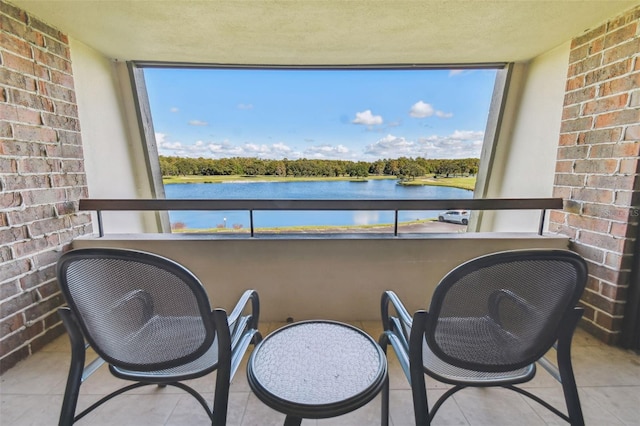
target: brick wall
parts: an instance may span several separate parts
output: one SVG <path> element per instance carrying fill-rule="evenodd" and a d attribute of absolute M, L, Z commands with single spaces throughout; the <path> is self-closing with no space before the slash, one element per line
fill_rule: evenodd
<path fill-rule="evenodd" d="M 639 217 L 640 186 L 638 157 L 640 153 L 640 42 L 640 6 L 572 40 L 556 169 L 554 195 L 568 200 L 563 211 L 550 214 L 551 229 L 570 236 L 573 241 L 573 248 L 588 260 L 590 276 L 582 302 L 585 308 L 584 326 L 590 331 L 608 343 L 616 344 L 619 338 L 629 283 L 634 240 Z"/>
<path fill-rule="evenodd" d="M 64 303 L 55 280 L 55 263 L 61 252 L 74 237 L 91 232 L 90 215 L 76 213 L 78 199 L 87 195 L 82 148 L 68 41 L 66 36 L 10 5 L 0 1 L 0 331 L 0 372 L 3 372 L 64 331 L 55 310 Z"/>

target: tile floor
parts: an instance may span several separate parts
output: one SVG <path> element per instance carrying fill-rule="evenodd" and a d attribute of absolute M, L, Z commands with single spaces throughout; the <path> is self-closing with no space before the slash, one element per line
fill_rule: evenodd
<path fill-rule="evenodd" d="M 573 343 L 573 359 L 586 425 L 640 425 L 640 355 L 605 345 L 578 329 Z M 5 373 L 1 378 L 0 391 L 0 425 L 56 425 L 61 405 L 70 355 L 67 337 L 63 336 L 42 350 Z M 197 403 L 187 394 L 175 388 L 145 387 L 120 396 L 99 408 L 76 424 L 89 425 L 206 425 L 208 419 Z M 443 405 L 433 424 L 438 425 L 528 425 L 565 424 L 562 420 L 538 406 L 535 402 L 510 391 L 499 389 L 466 389 L 457 394 Z M 261 403 L 249 390 L 243 365 L 232 381 L 229 405 L 228 425 L 251 426 L 283 425 L 284 416 Z M 395 357 L 390 350 L 390 425 L 401 426 L 414 424 L 410 389 Z M 379 397 L 366 406 L 349 414 L 332 419 L 304 420 L 302 425 L 379 425 L 380 403 Z M 79 408 L 85 407 L 121 383 L 110 375 L 104 365 L 82 385 Z M 561 388 L 543 369 L 539 369 L 537 377 L 526 386 L 536 394 L 563 407 Z M 192 385 L 210 400 L 213 396 L 213 377 L 193 381 Z M 372 322 L 353 322 L 377 339 L 381 331 L 380 323 Z M 444 391 L 445 386 L 427 378 L 431 400 Z M 282 325 L 278 323 L 260 324 L 263 336 Z"/>

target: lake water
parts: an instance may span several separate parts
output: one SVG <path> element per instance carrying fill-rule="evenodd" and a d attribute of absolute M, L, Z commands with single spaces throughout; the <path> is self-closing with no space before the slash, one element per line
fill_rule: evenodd
<path fill-rule="evenodd" d="M 369 180 L 365 182 L 338 181 L 300 182 L 234 182 L 210 184 L 202 183 L 165 185 L 165 194 L 168 199 L 356 199 L 469 199 L 473 197 L 473 192 L 456 188 L 433 186 L 410 186 L 398 185 L 396 180 Z M 254 211 L 254 228 L 296 226 L 327 225 L 340 226 L 382 224 L 392 224 L 394 220 L 394 212 L 390 211 Z M 246 228 L 250 227 L 249 211 L 173 211 L 169 212 L 171 224 L 182 222 L 188 228 L 241 227 Z M 398 220 L 404 222 L 437 217 L 438 211 L 400 211 Z"/>

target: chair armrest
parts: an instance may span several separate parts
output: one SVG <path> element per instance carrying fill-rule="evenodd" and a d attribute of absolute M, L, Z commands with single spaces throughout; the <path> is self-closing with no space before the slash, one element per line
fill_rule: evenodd
<path fill-rule="evenodd" d="M 232 311 L 228 316 L 227 320 L 229 325 L 233 326 L 241 315 L 244 310 L 249 302 L 251 302 L 251 324 L 248 326 L 251 328 L 257 329 L 257 324 L 259 317 L 259 298 L 258 293 L 254 290 L 246 290 L 240 298 Z"/>
<path fill-rule="evenodd" d="M 381 312 L 383 324 L 385 330 L 390 330 L 392 326 L 391 323 L 391 318 L 389 315 L 389 304 L 393 305 L 394 309 L 404 326 L 411 328 L 413 319 L 397 295 L 392 291 L 385 291 L 382 296 L 381 303 Z"/>

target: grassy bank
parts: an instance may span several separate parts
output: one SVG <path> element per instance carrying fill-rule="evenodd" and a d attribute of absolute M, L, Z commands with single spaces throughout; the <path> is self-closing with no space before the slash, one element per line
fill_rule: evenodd
<path fill-rule="evenodd" d="M 407 186 L 415 185 L 419 186 L 423 185 L 440 186 L 452 187 L 474 191 L 476 182 L 476 176 L 471 177 L 454 177 L 446 178 L 448 177 L 430 178 L 417 178 L 413 180 L 403 182 L 402 185 L 409 185 Z"/>
<path fill-rule="evenodd" d="M 255 232 L 264 233 L 320 233 L 343 232 L 349 231 L 354 232 L 367 232 L 392 228 L 394 224 L 376 224 L 372 225 L 363 225 L 341 226 L 330 225 L 294 226 L 267 228 L 254 228 Z M 250 228 L 242 228 L 234 229 L 233 227 L 221 228 L 191 228 L 173 229 L 172 233 L 237 233 L 250 232 Z M 399 228 L 416 225 L 419 225 L 435 221 L 435 219 L 425 219 L 405 222 L 400 222 L 398 225 Z"/>
<path fill-rule="evenodd" d="M 192 183 L 205 183 L 244 182 L 292 182 L 315 181 L 354 181 L 392 179 L 396 179 L 396 177 L 390 176 L 370 176 L 364 179 L 346 177 L 302 177 L 258 176 L 231 175 L 227 176 L 198 176 L 169 176 L 163 177 L 163 184 L 169 184 Z M 401 185 L 423 185 L 446 186 L 470 190 L 474 190 L 476 179 L 475 177 L 467 177 L 445 178 L 417 178 L 411 181 L 402 182 Z"/>

